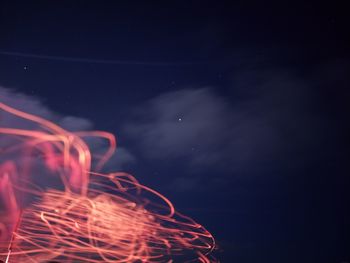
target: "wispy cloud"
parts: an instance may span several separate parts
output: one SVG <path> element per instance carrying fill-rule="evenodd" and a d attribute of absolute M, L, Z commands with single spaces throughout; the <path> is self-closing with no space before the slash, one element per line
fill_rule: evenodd
<path fill-rule="evenodd" d="M 221 94 L 216 93 L 214 88 L 184 89 L 159 95 L 139 107 L 135 110 L 133 118 L 125 125 L 126 134 L 132 138 L 139 145 L 144 156 L 150 160 L 182 159 L 184 165 L 188 164 L 194 171 L 215 170 L 221 173 L 247 172 L 258 171 L 263 172 L 268 166 L 285 161 L 289 158 L 296 162 L 300 159 L 297 155 L 307 154 L 303 150 L 317 144 L 322 135 L 320 119 L 311 112 L 316 103 L 310 93 L 310 88 L 308 83 L 282 71 L 259 70 L 247 72 L 234 78 L 233 88 L 237 97 L 227 98 Z"/>

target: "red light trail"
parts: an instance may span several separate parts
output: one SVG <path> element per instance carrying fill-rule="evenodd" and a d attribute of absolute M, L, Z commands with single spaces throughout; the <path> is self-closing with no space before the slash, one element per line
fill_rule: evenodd
<path fill-rule="evenodd" d="M 0 102 L 1 114 L 8 114 L 31 124 L 33 128 L 27 129 L 12 127 L 2 127 L 0 114 L 0 252 L 0 257 L 8 262 L 85 262 L 215 262 L 210 255 L 215 247 L 214 238 L 205 228 L 188 217 L 176 212 L 171 202 L 164 196 L 156 191 L 141 184 L 132 175 L 120 172 L 104 174 L 100 171 L 116 149 L 116 140 L 112 134 L 100 131 L 84 132 L 70 132 L 47 120 L 15 109 Z M 93 153 L 83 138 L 88 136 L 98 137 L 108 140 L 110 146 L 104 154 L 100 155 Z M 34 183 L 37 179 L 45 181 L 57 177 L 62 185 L 54 187 L 44 187 Z M 40 178 L 45 175 L 51 178 Z"/>

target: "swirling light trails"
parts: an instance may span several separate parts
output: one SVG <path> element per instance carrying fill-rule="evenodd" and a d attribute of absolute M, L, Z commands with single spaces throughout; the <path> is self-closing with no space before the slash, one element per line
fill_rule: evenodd
<path fill-rule="evenodd" d="M 205 228 L 187 217 L 177 212 L 172 204 L 167 198 L 156 191 L 139 183 L 134 177 L 126 173 L 116 173 L 104 174 L 99 172 L 114 152 L 116 147 L 116 140 L 112 134 L 100 131 L 72 133 L 42 118 L 14 109 L 0 102 L 1 110 L 37 124 L 36 129 L 30 130 L 7 127 L 0 127 L 0 136 L 10 138 L 14 143 L 0 150 L 5 159 L 0 162 L 0 194 L 7 217 L 0 218 L 0 256 L 6 257 L 7 262 L 46 262 L 53 260 L 60 262 L 185 262 L 196 261 L 207 263 L 215 261 L 210 255 L 215 246 L 214 238 Z M 22 168 L 15 159 L 5 158 L 19 155 L 32 156 L 34 152 L 41 154 L 45 169 L 62 180 L 63 189 L 44 189 L 32 183 L 31 163 Z M 108 139 L 110 146 L 102 156 L 95 156 L 82 138 L 88 136 Z M 19 201 L 29 196 L 36 201 L 24 205 Z M 98 161 L 93 172 L 91 161 L 96 157 Z"/>

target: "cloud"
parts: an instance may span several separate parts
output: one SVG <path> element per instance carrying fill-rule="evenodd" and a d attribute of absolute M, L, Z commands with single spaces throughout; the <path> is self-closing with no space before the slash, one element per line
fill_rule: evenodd
<path fill-rule="evenodd" d="M 127 134 L 140 142 L 144 155 L 152 159 L 161 159 L 185 157 L 193 168 L 201 168 L 206 169 L 213 166 L 229 166 L 240 161 L 250 159 L 256 153 L 255 149 L 259 143 L 259 137 L 270 136 L 271 132 L 268 126 L 264 126 L 264 121 L 256 118 L 252 118 L 248 108 L 242 106 L 236 109 L 225 98 L 218 95 L 210 88 L 186 89 L 161 95 L 146 103 L 142 108 L 134 121 L 128 123 L 125 128 Z M 228 163 L 229 159 L 235 163 Z M 260 130 L 257 137 L 257 130 Z"/>
<path fill-rule="evenodd" d="M 223 129 L 225 125 L 225 117 L 226 105 L 221 99 L 212 95 L 209 89 L 203 89 L 199 90 L 182 90 L 162 95 L 152 100 L 144 105 L 144 112 L 140 114 L 142 118 L 126 125 L 126 130 L 129 135 L 139 140 L 144 149 L 145 153 L 150 157 L 154 158 L 187 156 L 192 154 L 193 149 L 198 150 L 203 145 L 207 146 L 218 143 L 215 134 L 216 129 Z"/>
<path fill-rule="evenodd" d="M 150 160 L 181 160 L 183 165 L 188 164 L 192 171 L 200 172 L 209 170 L 227 174 L 253 172 L 263 173 L 269 167 L 291 160 L 297 162 L 303 154 L 309 154 L 303 150 L 316 145 L 322 135 L 322 121 L 312 113 L 312 109 L 318 106 L 315 99 L 310 92 L 310 84 L 282 71 L 253 70 L 234 77 L 231 97 L 227 98 L 221 94 L 216 93 L 215 88 L 184 89 L 163 94 L 152 99 L 136 109 L 132 118 L 124 127 L 124 131 L 139 145 L 144 156 Z"/>

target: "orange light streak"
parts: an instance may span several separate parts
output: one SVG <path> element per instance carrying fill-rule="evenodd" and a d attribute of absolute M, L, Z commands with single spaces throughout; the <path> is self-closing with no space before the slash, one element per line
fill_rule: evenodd
<path fill-rule="evenodd" d="M 101 173 L 103 166 L 113 154 L 116 148 L 116 141 L 113 135 L 104 131 L 80 132 L 70 132 L 45 119 L 14 109 L 0 102 L 0 108 L 3 112 L 36 124 L 36 129 L 18 129 L 10 127 L 2 127 L 0 118 L 0 138 L 12 142 L 10 146 L 0 148 L 0 200 L 3 204 L 0 219 L 0 257 L 6 257 L 6 262 L 46 262 L 53 260 L 60 262 L 185 262 L 214 262 L 211 253 L 215 247 L 215 239 L 205 228 L 188 217 L 177 212 L 170 200 L 156 191 L 141 184 L 130 174 L 119 172 L 107 174 Z M 60 179 L 64 187 L 60 189 L 44 188 L 32 184 L 33 177 L 40 176 L 33 172 L 34 162 L 23 165 L 19 165 L 20 158 L 33 158 L 33 153 L 39 154 L 42 164 L 41 168 Z M 110 146 L 102 156 L 95 156 L 82 138 L 88 136 L 106 139 Z M 21 200 L 33 200 L 28 204 L 22 204 Z M 96 165 L 92 165 L 92 158 L 98 159 Z M 19 226 L 14 226 L 16 221 Z"/>

